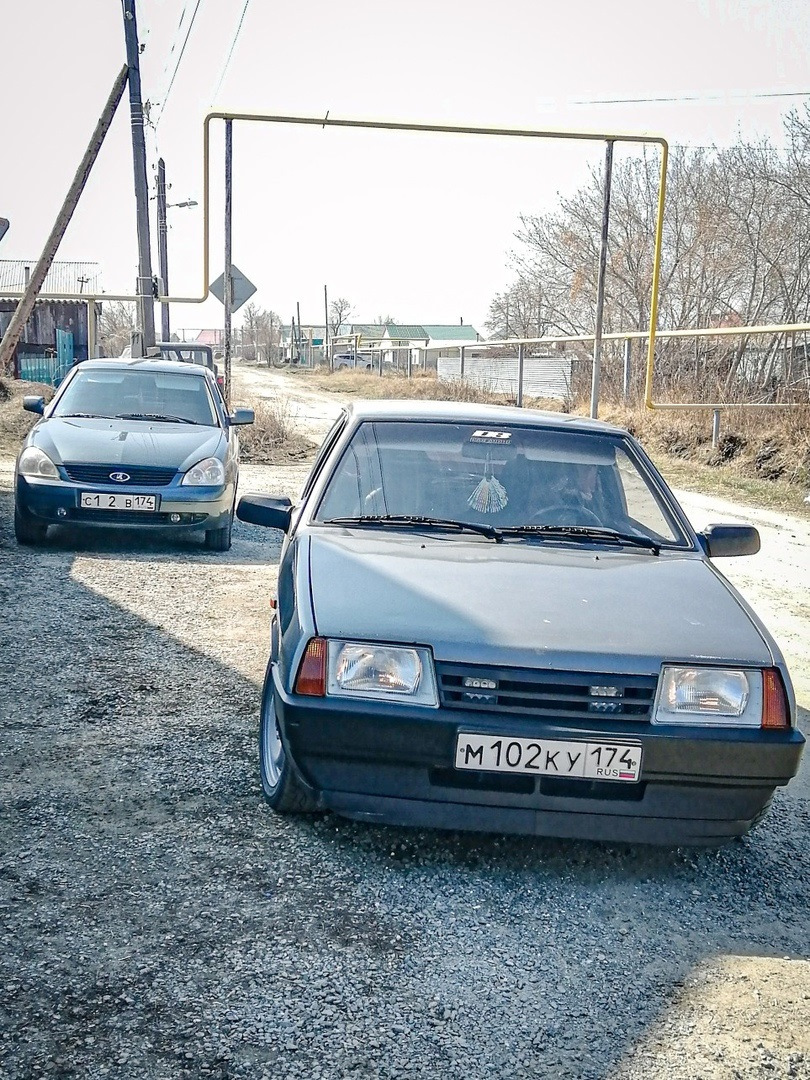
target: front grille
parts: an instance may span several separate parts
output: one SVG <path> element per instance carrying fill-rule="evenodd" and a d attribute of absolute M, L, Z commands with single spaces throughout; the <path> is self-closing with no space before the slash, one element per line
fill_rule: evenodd
<path fill-rule="evenodd" d="M 197 513 L 181 513 L 181 521 L 176 523 L 170 521 L 170 513 L 142 511 L 124 511 L 89 508 L 77 508 L 69 511 L 69 519 L 78 522 L 91 522 L 120 524 L 124 525 L 146 524 L 158 526 L 163 525 L 187 525 L 198 524 L 206 520 L 206 515 Z"/>
<path fill-rule="evenodd" d="M 80 483 L 109 485 L 124 488 L 130 486 L 168 486 L 178 473 L 174 468 L 133 465 L 106 465 L 71 463 L 65 463 L 64 467 L 69 478 L 73 481 Z M 128 480 L 123 481 L 111 479 L 111 473 L 128 476 Z"/>
<path fill-rule="evenodd" d="M 645 722 L 649 720 L 657 683 L 657 677 L 492 667 L 436 662 L 441 704 L 445 707 L 533 716 L 585 723 L 623 721 Z"/>

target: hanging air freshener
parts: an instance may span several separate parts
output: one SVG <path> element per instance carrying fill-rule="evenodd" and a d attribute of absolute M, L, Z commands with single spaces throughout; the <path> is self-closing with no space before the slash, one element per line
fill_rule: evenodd
<path fill-rule="evenodd" d="M 508 496 L 506 490 L 492 472 L 491 457 L 488 455 L 483 477 L 467 500 L 469 506 L 476 511 L 483 514 L 497 513 L 505 508 L 508 502 Z"/>

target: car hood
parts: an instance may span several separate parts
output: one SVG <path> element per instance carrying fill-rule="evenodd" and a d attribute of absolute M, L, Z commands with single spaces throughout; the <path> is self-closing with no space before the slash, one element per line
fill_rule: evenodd
<path fill-rule="evenodd" d="M 374 535 L 365 530 L 329 534 L 312 529 L 309 534 L 312 599 L 317 634 L 333 637 L 429 644 L 440 661 L 595 671 L 621 669 L 626 674 L 657 674 L 663 659 L 676 662 L 713 661 L 769 666 L 774 660 L 767 643 L 732 587 L 698 554 L 678 554 L 554 546 L 533 541 L 497 544 L 484 539 L 440 538 L 426 534 Z"/>
<path fill-rule="evenodd" d="M 215 455 L 225 440 L 220 428 L 172 423 L 81 418 L 52 418 L 39 423 L 30 434 L 28 442 L 40 448 L 57 463 L 72 462 L 112 465 L 142 465 L 172 467 L 182 470 L 189 468 L 202 458 Z"/>

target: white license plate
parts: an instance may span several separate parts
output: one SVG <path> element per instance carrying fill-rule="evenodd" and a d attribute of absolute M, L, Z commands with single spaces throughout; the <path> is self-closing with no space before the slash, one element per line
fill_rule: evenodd
<path fill-rule="evenodd" d="M 486 736 L 478 734 L 460 733 L 457 738 L 455 768 L 485 771 L 520 773 L 630 782 L 638 781 L 641 770 L 642 749 L 639 744 L 580 741 L 566 741 Z"/>
<path fill-rule="evenodd" d="M 157 497 L 153 495 L 93 493 L 82 492 L 80 496 L 80 504 L 81 508 L 112 510 L 137 511 L 157 511 Z"/>

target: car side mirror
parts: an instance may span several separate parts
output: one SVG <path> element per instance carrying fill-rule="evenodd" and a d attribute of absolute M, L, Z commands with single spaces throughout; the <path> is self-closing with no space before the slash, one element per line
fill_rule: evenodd
<path fill-rule="evenodd" d="M 751 555 L 758 553 L 760 549 L 760 537 L 757 529 L 749 525 L 725 524 L 714 524 L 706 527 L 698 536 L 707 555 L 712 558 Z"/>
<path fill-rule="evenodd" d="M 237 517 L 242 521 L 287 532 L 290 524 L 292 511 L 292 504 L 289 498 L 281 496 L 277 497 L 254 494 L 247 494 L 240 499 L 237 508 Z"/>
<path fill-rule="evenodd" d="M 23 397 L 23 409 L 27 411 L 39 414 L 43 414 L 45 405 L 44 398 L 40 396 L 28 395 Z"/>
<path fill-rule="evenodd" d="M 237 407 L 228 417 L 230 425 L 245 425 L 254 423 L 255 417 L 254 410 L 249 408 Z"/>

